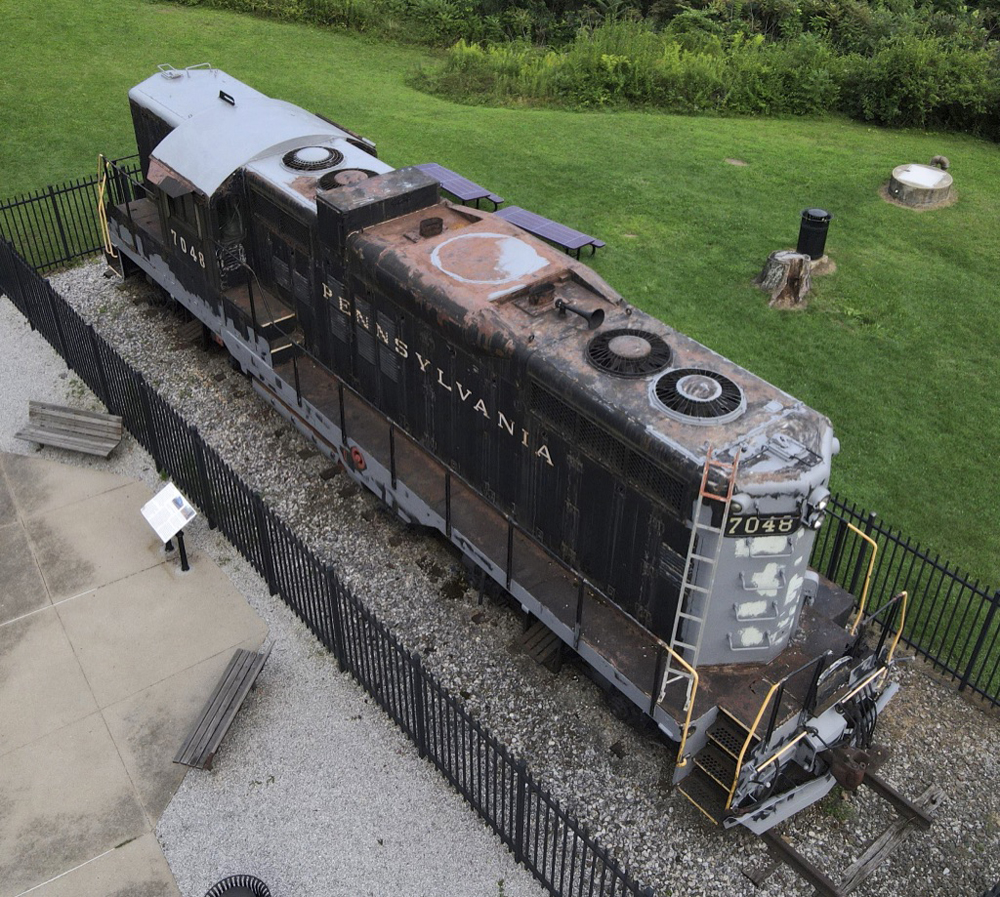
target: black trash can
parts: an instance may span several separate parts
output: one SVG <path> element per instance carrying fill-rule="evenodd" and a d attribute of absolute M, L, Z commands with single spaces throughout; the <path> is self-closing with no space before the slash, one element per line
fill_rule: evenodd
<path fill-rule="evenodd" d="M 796 252 L 807 255 L 813 260 L 821 258 L 824 254 L 828 228 L 833 216 L 825 210 L 814 208 L 804 210 L 801 214 L 801 221 Z"/>

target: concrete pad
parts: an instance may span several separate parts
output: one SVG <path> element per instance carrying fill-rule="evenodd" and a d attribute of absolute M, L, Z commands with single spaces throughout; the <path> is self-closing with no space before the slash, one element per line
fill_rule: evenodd
<path fill-rule="evenodd" d="M 0 464 L 4 471 L 16 505 L 24 517 L 62 508 L 135 482 L 129 478 L 93 469 L 16 454 L 0 454 Z"/>
<path fill-rule="evenodd" d="M 225 650 L 255 638 L 260 645 L 268 629 L 222 572 L 203 555 L 192 555 L 190 572 L 185 574 L 172 564 L 161 564 L 98 589 L 95 593 L 58 605 L 57 610 L 100 708 L 117 702 Z"/>
<path fill-rule="evenodd" d="M 79 868 L 32 891 L 32 897 L 180 897 L 180 893 L 154 835 L 148 833 L 94 860 Z"/>
<path fill-rule="evenodd" d="M 54 609 L 49 609 L 0 627 L 0 757 L 99 710 L 89 686 Z"/>
<path fill-rule="evenodd" d="M 19 522 L 0 526 L 0 592 L 0 625 L 30 612 L 50 605 L 49 594 L 41 573 L 35 561 L 28 538 Z"/>
<path fill-rule="evenodd" d="M 24 524 L 53 601 L 72 596 L 160 564 L 164 560 L 163 545 L 141 515 L 141 508 L 150 498 L 149 489 L 141 483 L 132 483 L 66 506 L 27 517 Z"/>
<path fill-rule="evenodd" d="M 96 713 L 5 755 L 0 766 L 0 897 L 13 897 L 126 841 L 148 832 L 150 828 L 100 714 Z"/>
<path fill-rule="evenodd" d="M 3 470 L 3 461 L 4 455 L 0 452 L 0 527 L 17 521 L 17 516 L 11 491 L 6 481 Z"/>
<path fill-rule="evenodd" d="M 226 650 L 172 676 L 105 709 L 103 715 L 126 769 L 148 817 L 156 824 L 188 770 L 187 766 L 173 762 L 173 758 L 190 732 L 231 658 L 235 648 Z M 260 645 L 256 637 L 237 646 L 255 651 Z"/>

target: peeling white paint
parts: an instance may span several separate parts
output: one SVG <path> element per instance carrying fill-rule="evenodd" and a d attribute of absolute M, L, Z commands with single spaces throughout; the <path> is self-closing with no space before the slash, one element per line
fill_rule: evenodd
<path fill-rule="evenodd" d="M 780 555 L 784 556 L 789 553 L 790 543 L 787 535 L 755 537 L 748 540 L 749 556 L 754 557 L 763 557 Z"/>
<path fill-rule="evenodd" d="M 805 578 L 802 574 L 796 573 L 790 578 L 784 603 L 786 607 L 795 604 L 799 601 Z"/>
<path fill-rule="evenodd" d="M 765 633 L 761 629 L 754 627 L 747 627 L 742 629 L 738 630 L 738 636 L 742 647 L 756 647 L 765 643 Z"/>
<path fill-rule="evenodd" d="M 736 615 L 738 620 L 746 620 L 764 617 L 769 611 L 772 605 L 766 600 L 758 600 L 756 601 L 749 601 L 738 604 L 736 608 Z"/>
<path fill-rule="evenodd" d="M 781 584 L 781 577 L 782 565 L 772 563 L 766 565 L 763 570 L 753 573 L 749 579 L 749 583 L 758 594 L 763 597 L 777 597 Z"/>
<path fill-rule="evenodd" d="M 547 266 L 549 262 L 530 245 L 519 237 L 496 233 L 483 232 L 457 235 L 439 244 L 431 253 L 431 262 L 445 274 L 460 282 L 474 284 L 495 285 L 508 284 L 512 281 L 524 278 Z M 490 273 L 490 261 L 494 269 Z"/>

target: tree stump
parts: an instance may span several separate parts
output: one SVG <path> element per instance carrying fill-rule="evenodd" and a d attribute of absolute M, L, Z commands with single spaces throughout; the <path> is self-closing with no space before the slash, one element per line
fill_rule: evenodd
<path fill-rule="evenodd" d="M 811 261 L 809 255 L 797 253 L 791 250 L 780 250 L 771 253 L 761 273 L 755 282 L 759 287 L 771 294 L 770 307 L 791 308 L 802 306 L 804 298 L 811 288 Z"/>

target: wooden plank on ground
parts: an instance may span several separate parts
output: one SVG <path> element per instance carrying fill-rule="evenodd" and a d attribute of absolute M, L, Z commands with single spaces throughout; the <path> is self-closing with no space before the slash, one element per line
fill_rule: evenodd
<path fill-rule="evenodd" d="M 862 883 L 916 827 L 914 818 L 901 816 L 884 831 L 846 871 L 840 887 L 844 894 L 848 894 Z M 931 814 L 936 810 L 943 797 L 943 788 L 938 785 L 931 785 L 914 800 L 913 804 Z"/>

